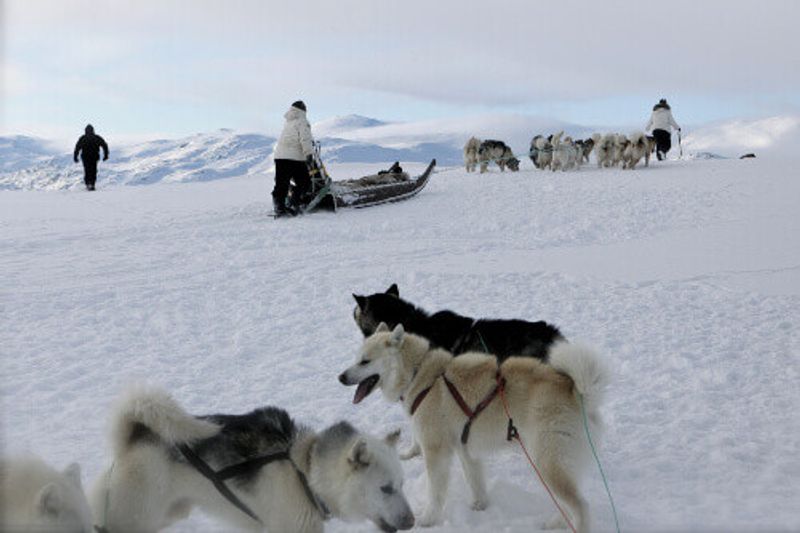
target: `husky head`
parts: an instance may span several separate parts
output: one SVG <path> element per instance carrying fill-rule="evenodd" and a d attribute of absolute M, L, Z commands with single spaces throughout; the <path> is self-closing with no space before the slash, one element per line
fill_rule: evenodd
<path fill-rule="evenodd" d="M 93 531 L 91 512 L 81 484 L 79 465 L 73 463 L 62 472 L 58 472 L 39 460 L 31 459 L 0 461 L 0 523 L 0 530 L 41 531 L 72 533 L 89 533 Z"/>
<path fill-rule="evenodd" d="M 396 284 L 392 284 L 384 293 L 377 293 L 367 296 L 352 294 L 357 304 L 353 312 L 354 320 L 363 333 L 364 337 L 368 337 L 374 333 L 381 322 L 385 322 L 391 327 L 406 320 L 410 315 L 420 311 L 411 304 L 399 298 L 399 290 Z"/>
<path fill-rule="evenodd" d="M 413 370 L 409 368 L 403 351 L 404 343 L 411 341 L 412 336 L 417 342 L 426 342 L 419 337 L 406 335 L 403 325 L 399 323 L 391 332 L 385 323 L 381 323 L 373 335 L 365 339 L 359 354 L 357 362 L 340 374 L 339 381 L 346 386 L 358 385 L 352 403 L 359 403 L 379 386 L 386 399 L 392 403 L 399 400 Z"/>
<path fill-rule="evenodd" d="M 511 156 L 507 161 L 507 166 L 513 171 L 519 171 L 520 160 L 515 157 Z"/>
<path fill-rule="evenodd" d="M 382 530 L 388 532 L 410 529 L 414 524 L 414 517 L 403 491 L 403 471 L 395 447 L 401 432 L 395 431 L 382 440 L 360 433 L 348 423 L 340 422 L 321 433 L 315 446 L 315 460 L 329 466 L 318 471 L 332 473 L 323 480 L 315 476 L 316 485 L 322 484 L 323 492 L 330 495 L 325 501 L 335 506 L 335 515 L 349 522 L 368 518 Z"/>

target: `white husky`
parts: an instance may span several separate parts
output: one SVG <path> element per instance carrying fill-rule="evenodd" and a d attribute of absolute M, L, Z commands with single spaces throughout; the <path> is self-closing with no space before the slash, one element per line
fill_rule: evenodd
<path fill-rule="evenodd" d="M 89 533 L 93 532 L 91 513 L 81 485 L 79 465 L 75 464 L 68 466 L 64 472 L 57 471 L 39 459 L 31 457 L 0 460 L 0 531 L 6 532 L 19 531 L 36 531 L 58 533 Z"/>
<path fill-rule="evenodd" d="M 623 168 L 634 169 L 640 160 L 648 155 L 649 144 L 645 132 L 637 131 L 630 136 L 628 144 L 625 151 Z"/>
<path fill-rule="evenodd" d="M 598 409 L 607 380 L 603 366 L 595 354 L 574 344 L 558 343 L 549 352 L 549 365 L 529 357 L 510 357 L 499 365 L 495 356 L 479 353 L 469 353 L 454 357 L 442 349 L 432 349 L 425 338 L 405 333 L 402 324 L 390 332 L 383 323 L 370 338 L 365 339 L 356 364 L 348 368 L 339 378 L 344 384 L 358 385 L 354 399 L 357 404 L 378 386 L 390 402 L 402 402 L 405 412 L 411 417 L 415 436 L 422 448 L 429 482 L 429 502 L 419 522 L 424 526 L 441 522 L 448 484 L 450 463 L 453 453 L 458 454 L 473 497 L 472 508 L 483 509 L 489 502 L 479 455 L 509 446 L 506 439 L 508 420 L 504 407 L 505 401 L 522 440 L 533 453 L 536 462 L 549 487 L 567 508 L 578 531 L 585 532 L 589 527 L 588 506 L 578 490 L 579 473 L 591 454 L 582 423 L 581 400 L 584 404 L 592 433 L 598 438 L 601 424 Z M 466 407 L 480 412 L 468 418 Z M 505 384 L 500 393 L 501 377 Z"/>
<path fill-rule="evenodd" d="M 562 140 L 563 131 L 553 136 L 552 141 L 553 151 L 551 168 L 554 172 L 559 169 L 563 171 L 569 170 L 574 168 L 578 165 L 579 157 L 578 150 L 573 142 L 572 138 L 568 136 Z"/>
<path fill-rule="evenodd" d="M 400 433 L 396 433 L 383 440 L 364 435 L 343 421 L 319 433 L 297 425 L 283 409 L 266 407 L 244 415 L 214 415 L 195 417 L 188 414 L 165 392 L 157 389 L 138 389 L 131 392 L 116 409 L 113 426 L 114 463 L 99 479 L 92 492 L 92 505 L 97 523 L 112 533 L 157 531 L 186 516 L 197 506 L 235 526 L 252 531 L 322 532 L 324 519 L 331 515 L 348 521 L 371 520 L 385 532 L 411 528 L 415 520 L 402 490 L 403 479 L 401 465 L 393 447 Z M 191 455 L 203 462 L 242 505 L 238 507 L 223 494 L 207 476 L 202 475 Z M 242 506 L 256 516 L 248 516 Z"/>
<path fill-rule="evenodd" d="M 475 137 L 471 137 L 465 145 L 463 150 L 464 160 L 467 172 L 473 172 L 476 170 L 478 162 L 478 152 L 481 144 L 481 140 Z"/>

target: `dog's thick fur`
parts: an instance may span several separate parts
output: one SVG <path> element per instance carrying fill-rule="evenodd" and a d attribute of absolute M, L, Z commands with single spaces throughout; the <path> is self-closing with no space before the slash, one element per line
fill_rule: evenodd
<path fill-rule="evenodd" d="M 616 141 L 616 134 L 609 133 L 601 137 L 596 145 L 595 150 L 598 168 L 606 168 L 612 166 L 612 163 L 614 155 L 614 149 Z"/>
<path fill-rule="evenodd" d="M 657 143 L 655 137 L 651 136 L 646 136 L 647 148 L 645 154 L 645 167 L 649 167 L 649 162 L 651 155 L 656 151 Z"/>
<path fill-rule="evenodd" d="M 537 135 L 531 140 L 530 152 L 530 156 L 536 168 L 541 169 L 550 168 L 552 160 L 553 149 L 552 140 L 552 135 L 545 137 L 542 135 Z"/>
<path fill-rule="evenodd" d="M 55 533 L 93 533 L 92 515 L 81 485 L 79 465 L 72 463 L 61 473 L 39 459 L 34 457 L 16 457 L 0 459 L 0 531 L 7 532 L 37 531 Z"/>
<path fill-rule="evenodd" d="M 382 321 L 392 328 L 402 323 L 406 331 L 425 337 L 436 347 L 440 347 L 456 355 L 470 351 L 489 352 L 501 360 L 513 355 L 520 356 L 530 356 L 546 360 L 549 349 L 556 342 L 564 339 L 558 328 L 544 321 L 531 322 L 523 320 L 475 319 L 447 310 L 437 312 L 432 315 L 400 297 L 397 285 L 393 284 L 383 293 L 377 293 L 367 296 L 355 295 L 354 319 L 365 337 L 371 336 Z"/>
<path fill-rule="evenodd" d="M 630 144 L 630 140 L 623 134 L 617 134 L 615 137 L 612 154 L 611 166 L 616 166 L 622 163 L 624 168 L 625 155 L 626 151 Z"/>
<path fill-rule="evenodd" d="M 272 407 L 262 408 L 244 415 L 215 415 L 196 417 L 189 415 L 163 390 L 137 387 L 119 403 L 114 416 L 112 439 L 115 462 L 98 480 L 92 492 L 92 505 L 97 523 L 113 533 L 157 531 L 187 516 L 195 505 L 234 526 L 253 531 L 276 531 L 319 532 L 323 530 L 323 516 L 315 504 L 306 494 L 299 473 L 304 474 L 312 491 L 327 507 L 332 515 L 350 521 L 370 519 L 386 531 L 411 528 L 415 520 L 402 491 L 402 469 L 393 447 L 398 435 L 388 436 L 386 442 L 360 433 L 346 422 L 340 422 L 318 434 L 305 427 L 297 426 L 284 410 Z M 247 472 L 226 482 L 229 489 L 257 515 L 263 524 L 259 524 L 225 499 L 210 482 L 185 460 L 176 447 L 187 443 L 212 469 L 217 470 L 260 456 L 278 452 L 288 452 L 292 460 L 279 460 L 260 467 L 250 467 Z"/>
<path fill-rule="evenodd" d="M 594 439 L 600 436 L 601 422 L 598 410 L 607 379 L 602 363 L 591 350 L 567 343 L 559 343 L 551 349 L 549 366 L 529 357 L 511 357 L 499 365 L 497 359 L 486 354 L 470 353 L 455 357 L 442 349 L 432 349 L 428 341 L 416 335 L 406 333 L 400 324 L 391 332 L 383 323 L 374 334 L 365 340 L 356 363 L 343 372 L 339 379 L 345 384 L 358 385 L 353 402 L 358 403 L 376 388 L 381 388 L 386 401 L 402 403 L 405 412 L 410 415 L 416 436 L 422 447 L 428 478 L 429 496 L 427 506 L 419 521 L 423 526 L 441 523 L 448 483 L 450 462 L 454 453 L 458 455 L 472 493 L 474 509 L 482 509 L 490 504 L 479 455 L 510 447 L 505 437 L 509 418 L 504 411 L 502 398 L 496 396 L 473 421 L 466 445 L 459 439 L 467 418 L 444 382 L 443 376 L 453 384 L 468 405 L 473 408 L 486 397 L 495 386 L 498 371 L 505 380 L 505 396 L 511 416 L 523 442 L 535 455 L 537 464 L 547 484 L 571 516 L 571 521 L 581 533 L 589 530 L 589 508 L 578 488 L 581 472 L 591 454 L 582 423 L 581 395 Z M 411 410 L 421 392 L 430 389 L 412 416 Z"/>
<path fill-rule="evenodd" d="M 476 170 L 478 162 L 478 152 L 481 144 L 481 140 L 475 137 L 471 137 L 464 146 L 463 151 L 464 161 L 467 172 L 473 172 Z"/>
<path fill-rule="evenodd" d="M 478 158 L 481 166 L 480 172 L 485 173 L 491 161 L 495 161 L 501 171 L 505 170 L 506 166 L 513 171 L 518 171 L 520 162 L 514 155 L 511 149 L 503 141 L 491 140 L 485 140 L 480 145 L 478 152 Z"/>
<path fill-rule="evenodd" d="M 553 154 L 551 168 L 552 171 L 560 170 L 565 171 L 573 169 L 579 164 L 580 159 L 579 151 L 574 143 L 572 138 L 568 136 L 562 140 L 563 131 L 552 137 Z"/>
<path fill-rule="evenodd" d="M 625 151 L 623 168 L 629 169 L 633 170 L 641 159 L 647 156 L 648 144 L 646 135 L 643 132 L 639 131 L 633 133 L 630 137 Z"/>

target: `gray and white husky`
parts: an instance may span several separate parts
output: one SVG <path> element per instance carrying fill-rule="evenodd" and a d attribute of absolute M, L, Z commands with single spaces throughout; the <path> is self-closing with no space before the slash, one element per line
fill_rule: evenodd
<path fill-rule="evenodd" d="M 422 448 L 428 479 L 429 497 L 427 506 L 419 521 L 421 525 L 433 525 L 442 521 L 452 455 L 458 455 L 473 498 L 472 507 L 479 511 L 490 503 L 479 456 L 510 446 L 506 438 L 509 420 L 504 408 L 505 403 L 524 443 L 534 453 L 539 469 L 558 500 L 564 503 L 578 532 L 589 530 L 589 507 L 579 490 L 580 475 L 590 456 L 590 448 L 583 429 L 582 403 L 593 433 L 598 437 L 601 426 L 599 407 L 607 380 L 604 366 L 592 350 L 570 343 L 558 343 L 550 350 L 549 365 L 531 357 L 511 357 L 500 363 L 494 356 L 470 352 L 456 357 L 442 349 L 432 349 L 427 339 L 406 332 L 401 324 L 391 331 L 382 323 L 373 335 L 364 341 L 356 362 L 342 373 L 339 380 L 348 385 L 358 385 L 353 402 L 358 403 L 379 387 L 387 401 L 400 402 L 412 421 L 415 436 Z M 464 406 L 474 410 L 468 417 Z M 559 517 L 549 525 L 558 526 Z"/>
<path fill-rule="evenodd" d="M 81 484 L 79 466 L 74 462 L 62 472 L 56 470 L 36 457 L 17 457 L 0 459 L 0 531 L 7 532 L 92 533 L 92 518 L 89 506 Z"/>
<path fill-rule="evenodd" d="M 112 465 L 96 482 L 90 497 L 96 523 L 112 533 L 157 531 L 187 516 L 195 506 L 237 527 L 250 531 L 291 532 L 321 532 L 326 517 L 334 516 L 347 521 L 371 520 L 385 532 L 412 528 L 415 519 L 404 495 L 402 469 L 394 448 L 399 432 L 380 440 L 363 434 L 346 422 L 340 422 L 318 433 L 295 423 L 284 410 L 273 407 L 260 408 L 243 415 L 213 415 L 197 417 L 187 414 L 164 390 L 139 387 L 126 395 L 115 410 L 112 434 L 114 457 Z M 256 518 L 251 517 L 223 496 L 212 481 L 193 466 L 186 449 L 221 478 L 227 477 L 223 484 Z M 261 461 L 268 456 L 279 457 L 271 462 Z"/>

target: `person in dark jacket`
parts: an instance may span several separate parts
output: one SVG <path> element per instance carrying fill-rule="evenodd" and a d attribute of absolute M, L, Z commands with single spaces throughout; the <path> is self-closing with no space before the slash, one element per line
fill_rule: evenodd
<path fill-rule="evenodd" d="M 101 147 L 103 151 L 103 161 L 108 160 L 109 150 L 107 144 L 103 138 L 95 134 L 93 126 L 90 124 L 85 127 L 85 134 L 81 136 L 76 144 L 73 157 L 75 163 L 77 163 L 79 152 L 84 168 L 84 180 L 87 190 L 94 191 L 97 175 L 97 164 L 99 160 L 99 154 Z"/>

